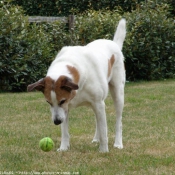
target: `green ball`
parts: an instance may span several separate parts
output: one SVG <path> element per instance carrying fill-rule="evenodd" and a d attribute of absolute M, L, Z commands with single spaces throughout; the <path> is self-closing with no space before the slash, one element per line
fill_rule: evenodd
<path fill-rule="evenodd" d="M 40 149 L 41 149 L 46 152 L 50 151 L 50 149 L 51 151 L 54 145 L 54 143 L 52 139 L 48 137 L 44 137 L 46 138 L 41 139 L 39 143 L 39 145 Z"/>

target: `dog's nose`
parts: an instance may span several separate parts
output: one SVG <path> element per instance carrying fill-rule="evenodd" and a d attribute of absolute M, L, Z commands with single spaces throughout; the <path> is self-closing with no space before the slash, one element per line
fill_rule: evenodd
<path fill-rule="evenodd" d="M 55 119 L 54 122 L 55 125 L 58 125 L 62 123 L 62 121 L 57 119 Z"/>

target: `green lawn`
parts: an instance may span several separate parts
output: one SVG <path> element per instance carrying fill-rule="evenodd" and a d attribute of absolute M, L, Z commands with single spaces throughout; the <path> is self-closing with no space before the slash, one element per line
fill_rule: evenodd
<path fill-rule="evenodd" d="M 43 96 L 40 92 L 28 93 L 0 93 L 0 174 L 10 173 L 17 174 L 64 174 L 99 175 L 167 175 L 175 173 L 175 83 L 174 79 L 165 81 L 132 83 L 127 83 L 125 89 L 125 106 L 123 116 L 123 139 L 124 149 L 121 150 L 113 148 L 114 140 L 115 120 L 113 104 L 110 95 L 106 101 L 106 107 L 108 126 L 109 148 L 110 153 L 98 153 L 98 145 L 91 143 L 95 130 L 95 120 L 94 115 L 91 109 L 83 107 L 75 109 L 70 112 L 70 124 L 71 146 L 70 150 L 66 152 L 58 152 L 56 151 L 60 144 L 60 126 L 55 126 L 51 120 L 49 106 L 45 101 Z M 46 136 L 51 137 L 55 143 L 55 148 L 51 151 L 46 153 L 39 149 L 39 140 Z"/>

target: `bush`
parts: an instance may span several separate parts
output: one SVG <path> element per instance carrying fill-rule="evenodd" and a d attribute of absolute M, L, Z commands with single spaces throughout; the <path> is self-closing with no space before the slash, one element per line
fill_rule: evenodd
<path fill-rule="evenodd" d="M 0 2 L 0 56 L 0 90 L 17 91 L 25 91 L 28 84 L 36 81 L 44 76 L 51 62 L 57 53 L 63 46 L 70 45 L 84 45 L 94 40 L 101 38 L 112 39 L 115 31 L 116 26 L 121 18 L 120 13 L 118 10 L 112 12 L 108 10 L 102 10 L 98 11 L 90 10 L 76 17 L 75 27 L 73 31 L 68 31 L 66 25 L 60 22 L 53 23 L 29 24 L 27 17 L 25 17 L 22 9 L 16 6 L 12 6 L 7 3 Z M 123 49 L 126 65 L 127 80 L 150 80 L 175 77 L 175 26 L 172 18 L 167 18 L 169 9 L 166 4 L 162 5 L 147 3 L 149 4 L 139 6 L 136 10 L 131 13 L 125 13 L 124 15 L 127 21 L 127 34 Z"/>
<path fill-rule="evenodd" d="M 44 76 L 53 56 L 53 49 L 52 45 L 48 48 L 48 44 L 51 38 L 46 34 L 41 26 L 34 25 L 30 25 L 27 18 L 23 15 L 23 11 L 19 7 L 11 6 L 7 3 L 3 3 L 1 0 L 0 9 L 0 24 L 1 22 L 0 29 L 0 90 L 13 91 L 22 91 L 26 90 L 26 86 L 30 83 L 35 81 Z"/>
<path fill-rule="evenodd" d="M 102 0 L 98 1 L 90 0 L 85 0 L 81 1 L 77 0 L 71 1 L 73 0 L 57 0 L 56 3 L 57 6 L 59 10 L 59 14 L 57 15 L 67 15 L 75 13 L 73 14 L 78 14 L 82 13 L 91 9 L 96 11 L 103 10 L 108 10 L 112 11 L 116 9 L 116 7 L 119 7 L 123 9 L 123 11 L 130 11 L 133 9 L 135 9 L 138 3 L 137 1 L 133 0 L 124 0 L 126 1 L 120 0 L 112 0 L 114 1 L 108 0 Z M 139 1 L 143 1 L 145 0 L 141 0 Z"/>
<path fill-rule="evenodd" d="M 76 36 L 74 31 L 69 31 L 68 27 L 67 26 L 64 22 L 56 22 L 52 23 L 42 24 L 43 27 L 45 31 L 49 35 L 52 45 L 53 48 L 51 48 L 55 51 L 55 55 L 63 46 L 67 46 L 76 45 L 80 44 L 77 39 L 77 36 Z"/>
<path fill-rule="evenodd" d="M 57 16 L 59 14 L 58 7 L 56 5 L 57 0 L 50 0 L 52 1 L 44 0 L 34 0 L 36 1 L 30 0 L 14 0 L 11 2 L 15 5 L 21 6 L 25 11 L 26 16 L 27 15 L 34 16 Z"/>
<path fill-rule="evenodd" d="M 169 16 L 168 9 L 169 11 L 168 5 L 164 4 L 165 5 L 156 5 L 153 3 L 148 3 L 146 6 L 143 4 L 136 10 L 131 13 L 126 13 L 125 16 L 126 16 L 128 25 L 127 26 L 127 37 L 123 48 L 126 59 L 126 66 L 127 78 L 130 80 L 154 80 L 167 78 L 171 78 L 175 77 L 175 24 L 173 18 L 166 18 Z"/>
<path fill-rule="evenodd" d="M 71 1 L 73 0 L 54 0 L 50 1 L 46 0 L 34 0 L 36 1 L 30 0 L 13 0 L 12 2 L 13 4 L 22 6 L 25 11 L 27 15 L 34 16 L 38 15 L 45 16 L 67 16 L 71 14 L 77 14 L 82 13 L 90 9 L 96 10 L 100 10 L 104 9 L 113 10 L 117 7 L 119 6 L 125 11 L 130 11 L 136 8 L 138 1 L 134 0 L 124 0 L 126 1 L 120 0 L 112 0 L 114 1 L 106 0 L 95 1 L 93 0 L 82 0 L 84 1 L 77 0 Z M 141 0 L 139 2 L 143 1 L 145 0 Z"/>
<path fill-rule="evenodd" d="M 22 6 L 25 11 L 26 14 L 32 16 L 67 16 L 71 14 L 79 14 L 90 9 L 97 10 L 95 11 L 102 10 L 107 10 L 107 9 L 112 11 L 116 9 L 116 7 L 120 7 L 123 11 L 124 12 L 130 12 L 138 7 L 141 2 L 147 2 L 144 0 L 124 0 L 126 1 L 120 0 L 102 0 L 98 1 L 90 0 L 82 0 L 84 1 L 77 0 L 71 1 L 73 0 L 54 0 L 50 1 L 46 0 L 34 0 L 36 1 L 30 0 L 12 0 L 12 3 L 16 5 Z M 167 3 L 173 7 L 169 9 L 172 15 L 175 15 L 175 1 L 173 0 L 162 0 L 156 1 L 158 0 L 152 0 L 158 3 Z"/>
<path fill-rule="evenodd" d="M 115 13 L 108 10 L 104 11 L 103 10 L 99 11 L 90 10 L 78 16 L 76 16 L 75 25 L 72 31 L 69 31 L 64 23 L 56 22 L 43 25 L 45 30 L 49 35 L 51 39 L 54 50 L 57 51 L 59 50 L 64 46 L 85 45 L 94 40 L 102 38 L 108 39 L 112 39 L 117 25 L 121 16 L 116 11 Z"/>
<path fill-rule="evenodd" d="M 169 14 L 169 10 L 168 5 L 164 4 L 165 5 L 150 3 L 146 4 L 143 4 L 137 9 L 131 13 L 125 13 L 124 15 L 127 21 L 127 35 L 124 44 L 123 50 L 125 58 L 126 74 L 128 80 L 154 80 L 167 78 L 171 78 L 175 77 L 175 27 L 174 22 L 172 18 L 168 18 Z M 93 11 L 91 10 L 76 18 L 76 24 L 75 31 L 76 37 L 79 41 L 80 45 L 84 45 L 94 40 L 101 38 L 112 39 L 115 31 L 116 26 L 121 17 L 118 12 L 105 11 Z"/>
<path fill-rule="evenodd" d="M 110 11 L 104 10 L 106 11 L 100 10 L 102 11 L 94 11 L 90 10 L 80 16 L 77 16 L 76 21 L 74 33 L 75 34 L 77 39 L 81 45 L 84 45 L 97 39 L 102 39 L 100 38 L 107 39 L 113 39 L 114 33 L 119 21 L 121 18 L 121 17 L 118 12 Z"/>

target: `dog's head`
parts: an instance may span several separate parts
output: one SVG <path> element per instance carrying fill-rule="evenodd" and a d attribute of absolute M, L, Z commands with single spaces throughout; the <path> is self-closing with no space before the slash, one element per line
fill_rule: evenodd
<path fill-rule="evenodd" d="M 62 75 L 56 81 L 52 79 L 52 78 L 48 76 L 32 84 L 28 85 L 27 89 L 29 92 L 35 90 L 37 90 L 43 92 L 44 95 L 46 100 L 50 105 L 51 107 L 52 119 L 55 125 L 56 124 L 57 125 L 62 123 L 66 117 L 68 113 L 68 105 L 70 101 L 76 94 L 76 90 L 78 89 L 78 85 L 71 80 L 71 79 L 66 76 Z"/>

